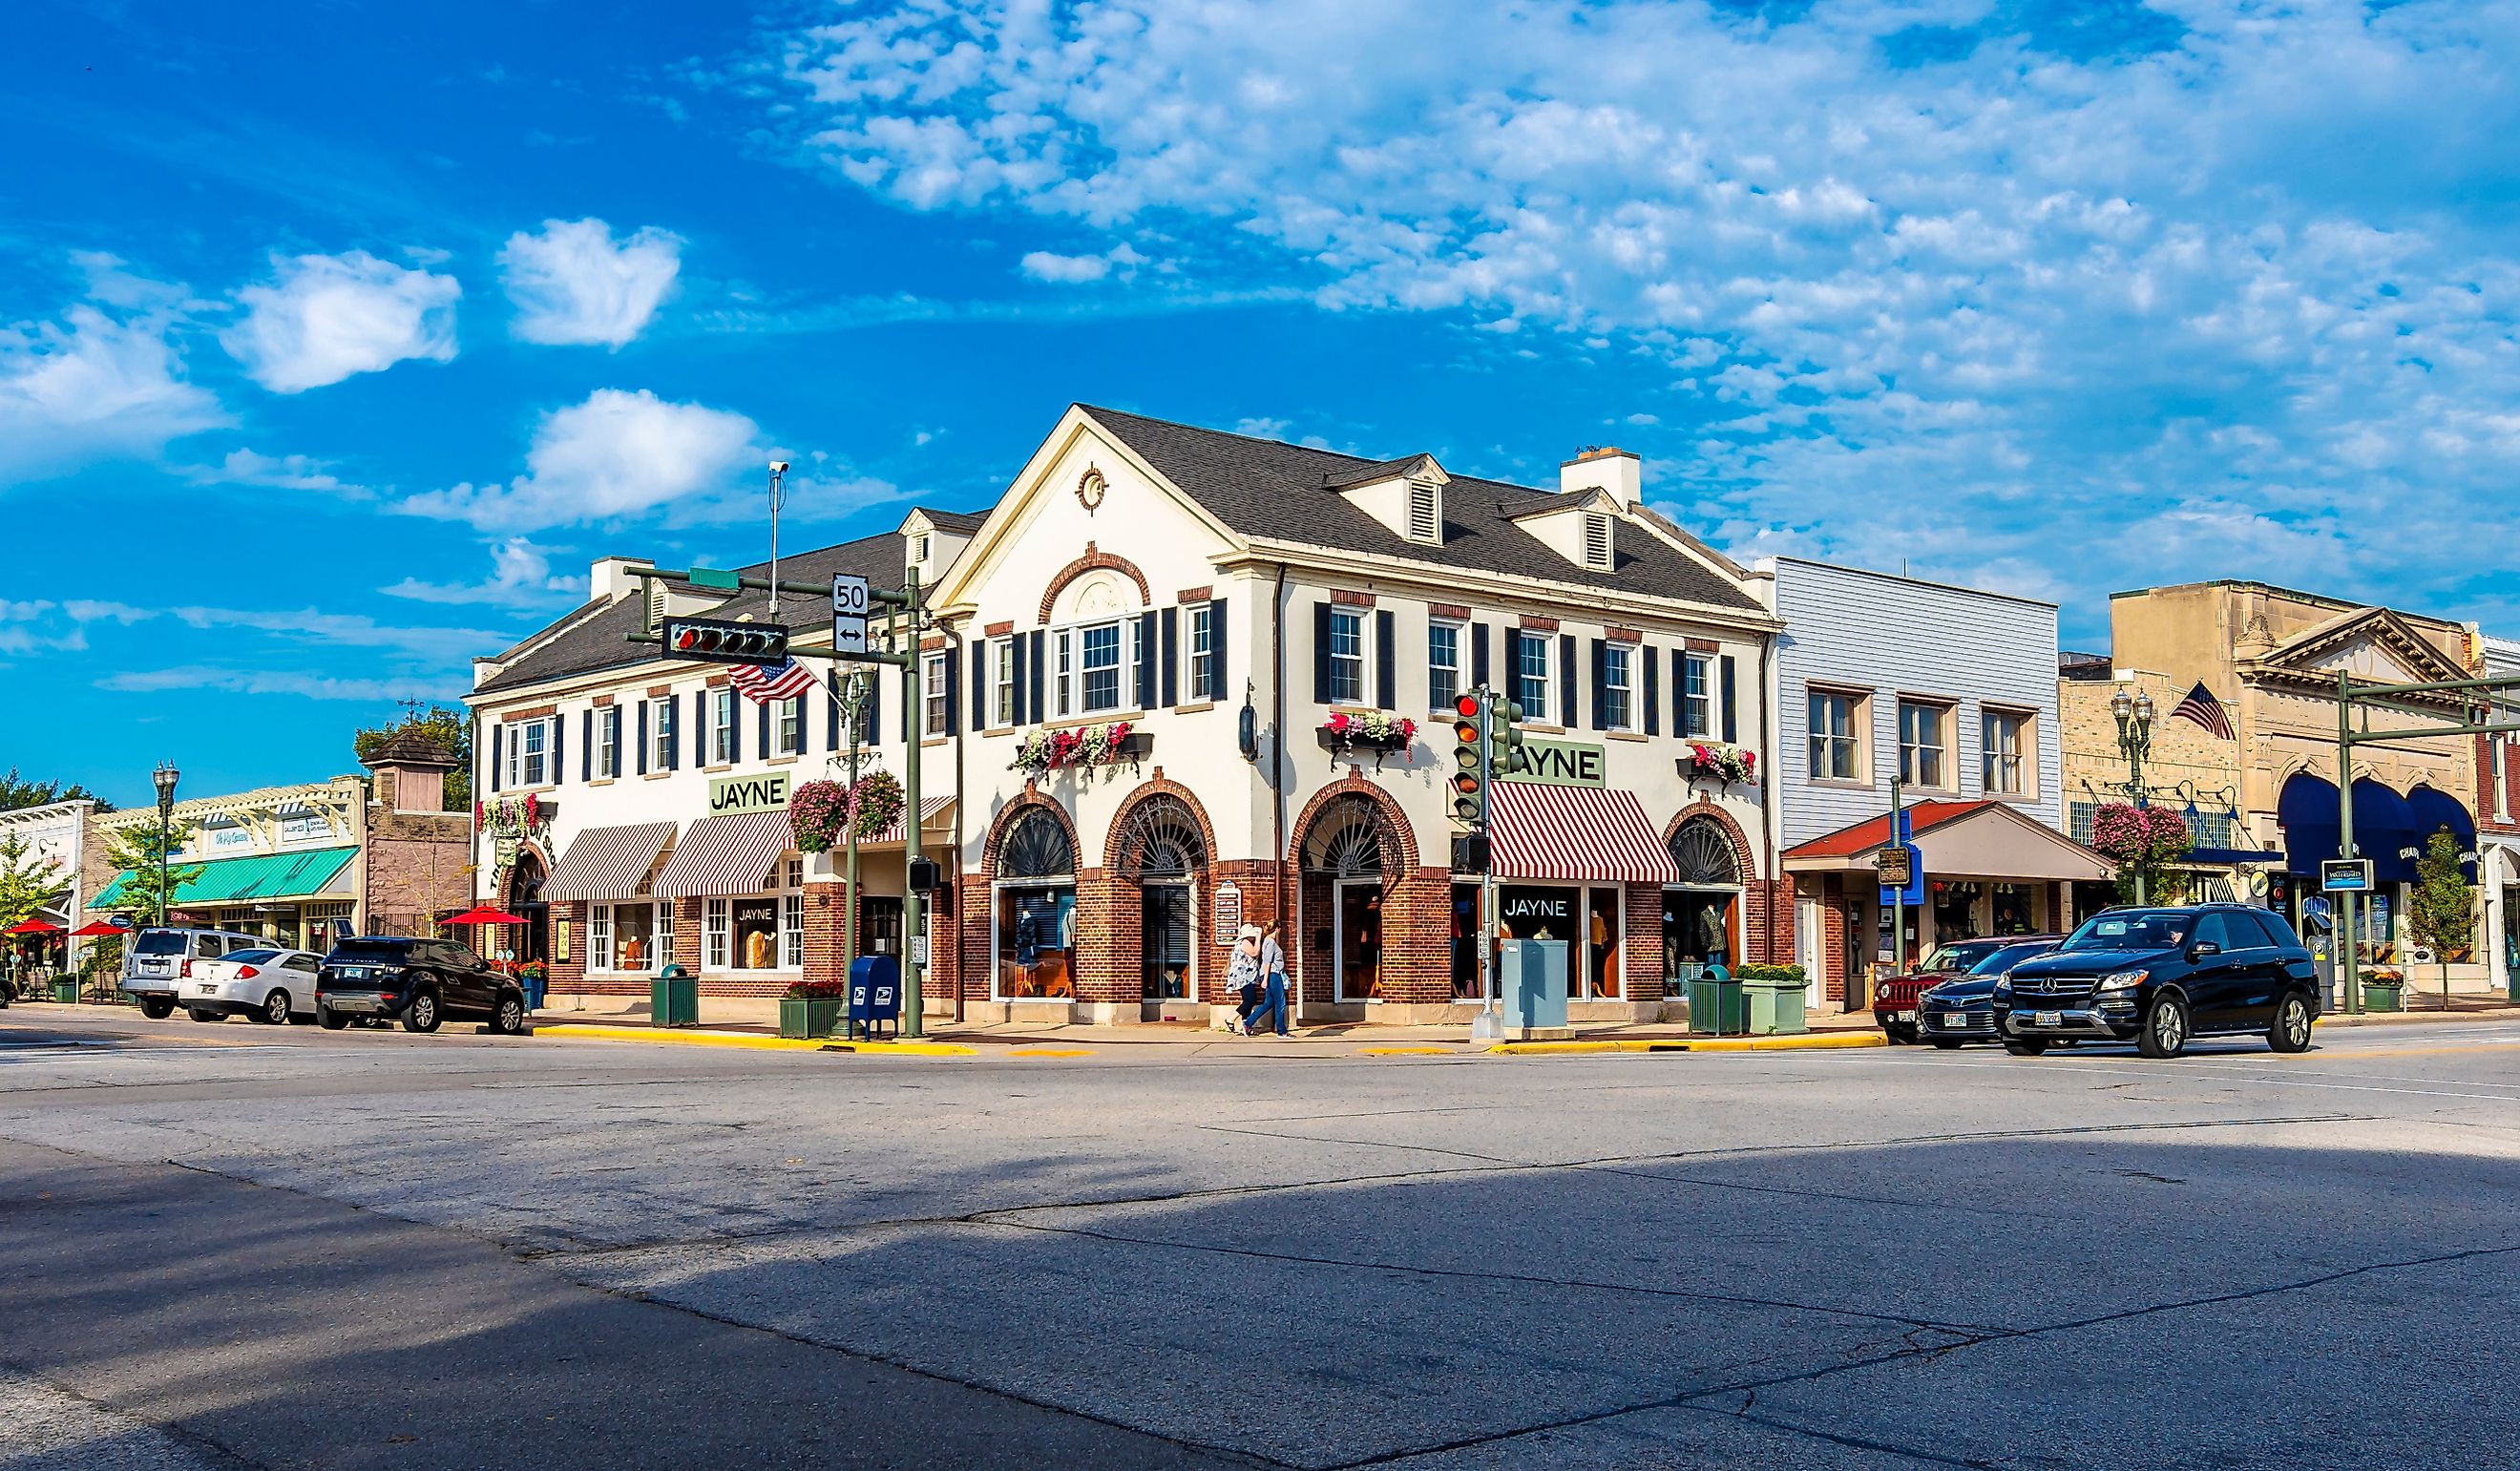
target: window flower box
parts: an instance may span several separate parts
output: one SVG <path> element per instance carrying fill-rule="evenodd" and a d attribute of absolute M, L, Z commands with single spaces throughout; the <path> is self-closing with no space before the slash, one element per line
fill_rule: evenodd
<path fill-rule="evenodd" d="M 1678 759 L 1680 775 L 1691 782 L 1710 781 L 1719 786 L 1751 782 L 1757 780 L 1757 757 L 1754 751 L 1725 743 L 1697 741 L 1690 743 L 1687 754 Z"/>
<path fill-rule="evenodd" d="M 1318 729 L 1317 738 L 1322 748 L 1336 755 L 1361 751 L 1383 755 L 1406 750 L 1413 742 L 1418 729 L 1416 721 L 1379 710 L 1355 714 L 1335 712 Z"/>
<path fill-rule="evenodd" d="M 1039 777 L 1070 767 L 1090 768 L 1141 761 L 1152 752 L 1152 733 L 1137 730 L 1130 721 L 1117 721 L 1096 726 L 1034 733 L 1023 741 L 1009 769 Z"/>

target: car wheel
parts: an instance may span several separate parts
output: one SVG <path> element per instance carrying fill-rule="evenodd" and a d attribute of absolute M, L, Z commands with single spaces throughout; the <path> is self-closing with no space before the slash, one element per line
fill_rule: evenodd
<path fill-rule="evenodd" d="M 2176 996 L 2165 996 L 2156 999 L 2146 1013 L 2137 1041 L 2139 1054 L 2149 1058 L 2161 1059 L 2176 1058 L 2182 1053 L 2189 1038 L 2189 1015 L 2186 1003 Z"/>
<path fill-rule="evenodd" d="M 2048 1048 L 2048 1043 L 2043 1040 L 2033 1039 L 2006 1039 L 2003 1044 L 2006 1053 L 2017 1056 L 2035 1056 L 2043 1054 Z"/>
<path fill-rule="evenodd" d="M 514 992 L 501 993 L 495 1005 L 489 1024 L 490 1031 L 495 1035 L 521 1035 L 525 1026 L 525 1012 L 520 995 Z"/>
<path fill-rule="evenodd" d="M 254 1019 L 268 1025 L 286 1025 L 290 1018 L 291 998 L 285 990 L 275 988 L 267 994 Z"/>
<path fill-rule="evenodd" d="M 187 1007 L 188 1013 L 193 1021 L 205 1023 L 222 1022 L 227 1018 L 224 1011 L 195 1007 Z"/>
<path fill-rule="evenodd" d="M 1955 1039 L 1932 1039 L 1932 1045 L 1935 1048 L 1945 1050 L 1956 1050 L 1960 1048 L 1963 1045 L 1961 1041 Z"/>
<path fill-rule="evenodd" d="M 439 1021 L 437 999 L 431 993 L 423 992 L 418 994 L 406 1007 L 401 1019 L 403 1029 L 413 1033 L 431 1033 L 438 1029 Z"/>
<path fill-rule="evenodd" d="M 142 996 L 139 1001 L 139 1006 L 145 1016 L 151 1019 L 164 1019 L 171 1015 L 175 1005 L 171 998 L 159 996 Z"/>
<path fill-rule="evenodd" d="M 346 1029 L 350 1022 L 350 1018 L 318 1004 L 316 1015 L 317 1022 L 323 1029 L 337 1031 Z"/>
<path fill-rule="evenodd" d="M 2278 1005 L 2268 1036 L 2272 1049 L 2280 1053 L 2297 1053 L 2309 1050 L 2314 1021 L 2308 1002 L 2298 994 L 2285 998 Z"/>

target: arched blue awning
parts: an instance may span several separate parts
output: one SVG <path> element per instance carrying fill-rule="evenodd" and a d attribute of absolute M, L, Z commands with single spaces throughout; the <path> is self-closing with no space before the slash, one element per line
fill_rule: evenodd
<path fill-rule="evenodd" d="M 2415 847 L 2420 853 L 2438 829 L 2449 828 L 2457 844 L 2461 859 L 2461 871 L 2470 883 L 2475 883 L 2479 875 L 2478 844 L 2473 819 L 2457 799 L 2431 786 L 2418 784 L 2408 794 L 2408 800 Z"/>
<path fill-rule="evenodd" d="M 2375 882 L 2411 882 L 2415 876 L 2414 861 L 2421 849 L 2413 819 L 2406 798 L 2374 779 L 2364 778 L 2353 781 L 2355 845 L 2361 855 L 2372 860 Z"/>
<path fill-rule="evenodd" d="M 2299 875 L 2317 876 L 2323 862 L 2338 855 L 2340 801 L 2335 784 L 2309 773 L 2298 773 L 2288 780 L 2278 795 L 2277 816 L 2286 851 L 2286 872 Z"/>

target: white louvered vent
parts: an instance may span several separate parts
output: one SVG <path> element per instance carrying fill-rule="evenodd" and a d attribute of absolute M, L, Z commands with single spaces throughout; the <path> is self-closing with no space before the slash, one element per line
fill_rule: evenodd
<path fill-rule="evenodd" d="M 1434 545 L 1441 543 L 1441 517 L 1438 486 L 1422 482 L 1412 482 L 1410 489 L 1409 512 L 1409 539 L 1417 543 Z"/>
<path fill-rule="evenodd" d="M 1589 568 L 1607 571 L 1613 567 L 1611 519 L 1604 513 L 1589 513 L 1585 516 L 1585 563 Z"/>

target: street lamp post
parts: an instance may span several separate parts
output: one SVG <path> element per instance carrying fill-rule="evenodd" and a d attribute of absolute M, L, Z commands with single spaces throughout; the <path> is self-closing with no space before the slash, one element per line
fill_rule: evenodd
<path fill-rule="evenodd" d="M 2119 747 L 2128 760 L 2130 769 L 2129 788 L 2138 809 L 2149 806 L 2142 771 L 2143 760 L 2149 754 L 2155 707 L 2148 691 L 2138 690 L 2132 696 L 2122 688 L 2112 697 L 2110 705 L 2117 727 Z M 2136 901 L 2139 904 L 2148 902 L 2147 884 L 2143 868 L 2138 866 Z"/>
<path fill-rule="evenodd" d="M 171 812 L 179 777 L 178 769 L 170 762 L 161 762 L 152 773 L 158 795 L 158 807 L 160 820 L 159 883 L 159 903 L 158 921 L 162 927 L 167 921 L 170 905 L 170 856 Z"/>

